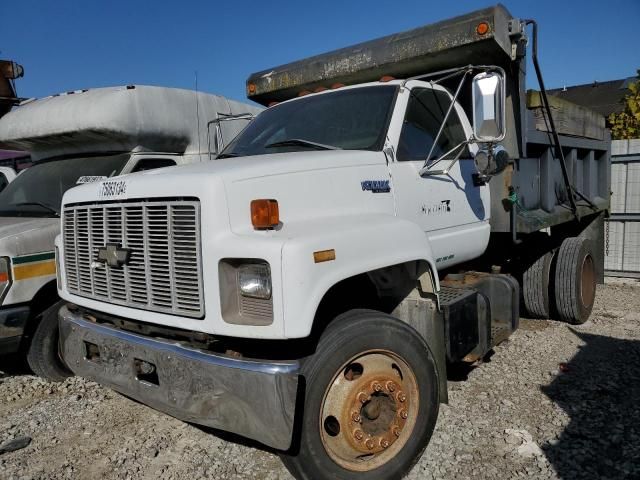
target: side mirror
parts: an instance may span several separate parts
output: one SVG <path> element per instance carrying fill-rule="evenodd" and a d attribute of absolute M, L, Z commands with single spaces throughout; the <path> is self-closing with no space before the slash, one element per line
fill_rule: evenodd
<path fill-rule="evenodd" d="M 474 160 L 478 173 L 486 178 L 501 173 L 506 168 L 510 161 L 510 157 L 507 151 L 502 146 L 499 146 L 488 149 L 490 150 L 480 150 L 475 155 Z"/>
<path fill-rule="evenodd" d="M 503 72 L 495 71 L 483 72 L 473 77 L 472 86 L 473 120 L 473 133 L 476 141 L 483 143 L 493 143 L 498 142 L 504 139 L 506 133 L 505 126 L 505 102 L 506 98 L 505 89 L 505 77 Z"/>

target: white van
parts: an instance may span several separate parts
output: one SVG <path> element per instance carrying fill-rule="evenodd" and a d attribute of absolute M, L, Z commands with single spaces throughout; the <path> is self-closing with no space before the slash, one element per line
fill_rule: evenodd
<path fill-rule="evenodd" d="M 63 365 L 56 363 L 56 345 L 42 343 L 46 337 L 38 333 L 47 327 L 42 315 L 58 301 L 55 272 L 54 239 L 60 231 L 60 207 L 63 194 L 71 187 L 129 173 L 202 161 L 213 157 L 224 145 L 232 140 L 262 108 L 232 101 L 220 96 L 179 89 L 131 85 L 127 86 L 83 90 L 27 102 L 0 119 L 0 142 L 4 147 L 30 151 L 33 165 L 14 179 L 0 194 L 0 353 L 9 353 L 23 349 L 27 351 L 29 363 L 35 373 L 50 377 Z"/>

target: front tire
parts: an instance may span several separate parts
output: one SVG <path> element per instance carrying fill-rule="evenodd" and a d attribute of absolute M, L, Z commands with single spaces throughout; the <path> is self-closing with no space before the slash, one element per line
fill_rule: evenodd
<path fill-rule="evenodd" d="M 426 343 L 414 329 L 397 319 L 380 312 L 357 310 L 338 316 L 322 335 L 316 353 L 303 362 L 302 373 L 306 381 L 306 386 L 298 449 L 283 455 L 283 461 L 291 473 L 298 479 L 320 480 L 337 479 L 400 479 L 410 470 L 426 447 L 435 426 L 439 407 L 438 377 L 433 357 Z"/>
<path fill-rule="evenodd" d="M 28 348 L 27 361 L 31 369 L 36 375 L 53 382 L 61 382 L 74 374 L 67 368 L 59 356 L 58 343 L 59 338 L 58 321 L 58 312 L 64 302 L 60 300 L 40 314 L 35 320 L 39 322 L 37 326 Z"/>

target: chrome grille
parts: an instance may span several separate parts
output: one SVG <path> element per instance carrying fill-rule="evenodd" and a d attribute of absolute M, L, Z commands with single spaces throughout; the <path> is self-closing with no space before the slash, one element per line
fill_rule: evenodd
<path fill-rule="evenodd" d="M 63 215 L 64 257 L 67 288 L 73 294 L 135 308 L 192 317 L 202 317 L 204 312 L 202 287 L 200 242 L 199 201 L 157 201 L 139 202 L 83 204 L 64 207 Z M 128 262 L 123 267 L 112 267 L 98 261 L 98 249 L 108 244 L 115 244 L 130 250 Z"/>

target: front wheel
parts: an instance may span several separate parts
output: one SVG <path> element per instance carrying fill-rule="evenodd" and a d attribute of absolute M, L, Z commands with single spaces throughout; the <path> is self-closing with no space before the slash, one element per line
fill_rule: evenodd
<path fill-rule="evenodd" d="M 306 387 L 298 451 L 283 455 L 283 462 L 297 479 L 400 479 L 410 470 L 426 447 L 435 426 L 439 405 L 438 378 L 433 357 L 426 343 L 414 329 L 399 320 L 378 312 L 357 310 L 341 315 L 328 328 L 321 338 L 316 353 L 304 361 L 302 369 Z"/>
<path fill-rule="evenodd" d="M 36 375 L 53 382 L 61 382 L 73 375 L 60 358 L 58 346 L 59 333 L 58 326 L 58 312 L 65 301 L 59 301 L 47 309 L 35 319 L 38 323 L 35 332 L 28 348 L 27 359 L 29 366 Z"/>

